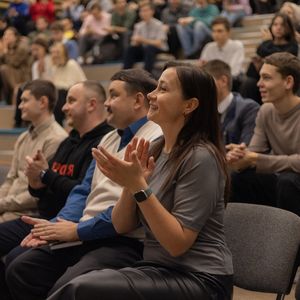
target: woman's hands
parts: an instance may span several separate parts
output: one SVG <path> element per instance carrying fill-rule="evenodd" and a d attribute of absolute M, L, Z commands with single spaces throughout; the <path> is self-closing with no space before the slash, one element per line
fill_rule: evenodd
<path fill-rule="evenodd" d="M 114 156 L 109 153 L 102 147 L 98 149 L 94 148 L 92 151 L 93 156 L 96 161 L 97 165 L 101 172 L 113 181 L 122 186 L 129 189 L 133 193 L 147 186 L 146 181 L 153 171 L 155 166 L 153 157 L 149 157 L 149 141 L 145 141 L 144 139 L 138 140 L 138 138 L 134 138 L 131 143 L 127 146 L 124 157 L 124 161 Z"/>

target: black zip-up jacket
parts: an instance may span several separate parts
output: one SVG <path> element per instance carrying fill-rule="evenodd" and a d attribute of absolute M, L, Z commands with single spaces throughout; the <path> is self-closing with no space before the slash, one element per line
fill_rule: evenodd
<path fill-rule="evenodd" d="M 81 182 L 85 175 L 86 171 L 89 166 L 92 159 L 91 149 L 97 146 L 104 135 L 113 129 L 105 122 L 100 124 L 93 129 L 82 136 L 81 138 L 76 130 L 72 130 L 69 135 L 60 145 L 53 158 L 49 162 L 49 168 L 43 177 L 42 181 L 47 187 L 40 189 L 34 189 L 29 186 L 29 191 L 31 195 L 39 198 L 38 205 L 39 213 L 41 217 L 48 219 L 54 218 L 64 205 L 69 194 L 72 189 Z"/>

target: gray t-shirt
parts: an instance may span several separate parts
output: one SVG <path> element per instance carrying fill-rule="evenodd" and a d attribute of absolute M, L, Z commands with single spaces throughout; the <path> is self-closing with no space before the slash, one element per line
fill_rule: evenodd
<path fill-rule="evenodd" d="M 233 274 L 231 254 L 225 242 L 223 223 L 224 207 L 224 202 L 223 198 L 224 190 L 224 178 L 219 169 L 216 161 L 214 157 L 205 147 L 196 145 L 193 149 L 183 160 L 177 173 L 170 187 L 162 191 L 161 187 L 170 171 L 168 164 L 168 154 L 162 153 L 157 160 L 155 170 L 149 181 L 149 185 L 164 207 L 173 214 L 184 227 L 200 232 L 195 242 L 187 252 L 178 257 L 172 257 L 159 243 L 155 238 L 150 230 L 143 217 L 141 217 L 146 233 L 146 237 L 144 243 L 144 259 L 150 261 L 160 264 L 193 272 L 202 272 L 220 275 L 229 275 Z"/>

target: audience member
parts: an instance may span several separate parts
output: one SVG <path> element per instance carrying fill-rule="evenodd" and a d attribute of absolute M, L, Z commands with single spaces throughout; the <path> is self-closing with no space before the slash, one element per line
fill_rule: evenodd
<path fill-rule="evenodd" d="M 142 245 L 136 234 L 116 237 L 116 233 L 110 219 L 111 208 L 120 196 L 122 188 L 110 180 L 95 167 L 95 161 L 93 161 L 82 183 L 73 189 L 68 198 L 65 206 L 58 215 L 63 221 L 58 218 L 53 223 L 41 220 L 26 217 L 22 219 L 33 225 L 45 222 L 45 225 L 53 224 L 52 240 L 70 241 L 79 240 L 83 241 L 82 245 L 75 247 L 65 248 L 58 251 L 52 250 L 46 245 L 25 252 L 11 262 L 7 270 L 7 283 L 14 299 L 44 299 L 51 288 L 56 283 L 55 289 L 79 275 L 85 273 L 93 268 L 118 268 L 132 264 L 141 258 Z M 146 96 L 155 87 L 156 81 L 144 71 L 139 69 L 120 71 L 113 76 L 109 88 L 109 95 L 105 103 L 108 113 L 106 121 L 117 129 L 106 135 L 99 144 L 123 159 L 126 146 L 134 136 L 143 137 L 150 140 L 157 138 L 161 133 L 160 128 L 152 122 L 147 120 L 146 116 L 149 106 Z M 45 243 L 48 237 L 40 237 L 32 233 L 22 241 L 22 246 L 31 246 Z M 31 268 L 27 268 L 26 260 L 32 262 Z M 60 230 L 60 225 L 65 225 L 65 230 Z"/>
<path fill-rule="evenodd" d="M 72 189 L 74 187 L 81 182 L 92 159 L 91 149 L 97 146 L 102 137 L 112 129 L 106 124 L 105 119 L 106 114 L 104 110 L 105 92 L 103 87 L 97 81 L 86 81 L 74 85 L 69 90 L 66 103 L 63 108 L 67 116 L 68 125 L 73 128 L 69 135 L 60 145 L 53 157 L 48 163 L 43 154 L 39 152 L 32 158 L 28 157 L 26 158 L 28 165 L 26 171 L 29 181 L 29 192 L 34 196 L 39 198 L 38 203 L 38 216 L 48 219 L 54 217 L 64 205 L 68 195 Z M 32 227 L 21 220 L 21 218 L 13 221 L 7 222 L 0 224 L 0 256 L 7 254 L 10 250 L 19 245 L 24 237 L 29 234 Z"/>
<path fill-rule="evenodd" d="M 15 219 L 24 214 L 34 214 L 37 208 L 37 199 L 31 196 L 28 191 L 28 181 L 24 173 L 26 168 L 26 162 L 25 157 L 28 155 L 33 156 L 38 150 L 42 151 L 46 159 L 50 159 L 54 154 L 60 143 L 67 135 L 64 129 L 56 123 L 52 113 L 55 105 L 56 97 L 56 91 L 55 87 L 51 82 L 42 80 L 37 80 L 27 83 L 23 90 L 20 106 L 23 120 L 31 122 L 31 127 L 19 137 L 15 145 L 11 167 L 5 181 L 1 186 L 0 191 L 0 222 L 3 222 Z"/>
<path fill-rule="evenodd" d="M 243 202 L 270 205 L 289 210 L 300 216 L 300 206 L 299 202 L 300 184 L 300 171 L 299 158 L 300 150 L 299 146 L 300 140 L 300 99 L 296 93 L 299 87 L 300 79 L 300 61 L 291 53 L 276 53 L 266 57 L 263 65 L 260 71 L 260 79 L 258 83 L 263 103 L 264 103 L 258 113 L 253 137 L 248 148 L 243 145 L 229 146 L 230 150 L 227 155 L 228 163 L 235 169 L 241 171 L 240 173 L 234 173 L 232 177 L 232 200 L 236 202 Z"/>
<path fill-rule="evenodd" d="M 181 49 L 181 45 L 178 36 L 176 27 L 179 19 L 187 16 L 189 10 L 187 6 L 183 5 L 182 0 L 168 0 L 167 7 L 166 6 L 163 10 L 162 9 L 161 20 L 164 24 L 165 29 L 167 32 L 168 36 L 168 40 L 169 52 L 177 58 L 178 58 L 180 49 Z"/>
<path fill-rule="evenodd" d="M 250 15 L 251 15 L 252 11 L 251 7 L 249 3 L 249 0 L 225 0 L 221 3 L 223 4 L 223 8 L 221 12 L 221 16 L 226 17 L 229 21 L 232 26 L 239 25 L 239 23 L 245 16 Z"/>
<path fill-rule="evenodd" d="M 228 177 L 222 143 L 219 132 L 218 124 L 216 88 L 212 77 L 195 66 L 171 66 L 162 73 L 157 89 L 149 94 L 150 108 L 147 117 L 161 126 L 164 136 L 153 145 L 148 158 L 149 143 L 141 139 L 136 150 L 133 144 L 128 147 L 124 161 L 110 153 L 105 147 L 92 151 L 100 170 L 119 185 L 124 187 L 122 195 L 113 209 L 112 216 L 113 225 L 118 233 L 123 234 L 130 232 L 142 223 L 146 233 L 143 258 L 133 266 L 116 270 L 111 268 L 107 268 L 88 273 L 74 279 L 48 298 L 49 300 L 66 299 L 84 300 L 87 294 L 93 299 L 100 295 L 103 300 L 114 299 L 121 295 L 124 300 L 141 299 L 218 299 L 227 300 L 232 299 L 233 270 L 230 252 L 226 244 L 223 225 L 224 203 L 224 187 Z"/>
<path fill-rule="evenodd" d="M 294 24 L 296 39 L 299 45 L 300 41 L 300 6 L 294 3 L 290 2 L 284 2 L 281 8 L 280 7 L 280 12 L 289 16 L 293 23 Z"/>
<path fill-rule="evenodd" d="M 0 100 L 4 100 L 7 104 L 11 104 L 13 101 L 13 95 L 15 90 L 19 84 L 28 81 L 30 78 L 30 61 L 29 50 L 26 44 L 22 42 L 19 35 L 17 31 L 14 27 L 10 27 L 5 30 L 3 38 L 0 42 L 0 93 L 1 97 Z"/>
<path fill-rule="evenodd" d="M 32 21 L 36 22 L 36 21 L 39 17 L 43 17 L 50 23 L 54 21 L 55 19 L 55 5 L 53 0 L 36 0 L 36 1 L 30 4 L 29 13 Z"/>
<path fill-rule="evenodd" d="M 260 106 L 252 99 L 244 99 L 239 93 L 231 92 L 232 88 L 232 78 L 230 66 L 221 60 L 211 60 L 202 67 L 207 72 L 214 77 L 217 89 L 218 109 L 220 116 L 222 137 L 225 144 L 239 144 L 244 143 L 248 145 L 253 134 L 256 116 Z"/>
<path fill-rule="evenodd" d="M 111 24 L 107 29 L 109 35 L 107 36 L 111 39 L 119 40 L 121 42 L 117 43 L 122 50 L 122 52 L 128 47 L 133 28 L 136 18 L 136 13 L 134 10 L 130 10 L 127 4 L 126 0 L 114 0 L 114 7 L 112 11 Z"/>
<path fill-rule="evenodd" d="M 241 93 L 244 97 L 248 97 L 255 100 L 261 104 L 261 98 L 257 86 L 257 82 L 259 79 L 259 71 L 263 63 L 264 58 L 267 56 L 277 52 L 288 52 L 292 54 L 297 56 L 298 52 L 298 47 L 297 43 L 295 39 L 295 30 L 292 22 L 290 18 L 285 14 L 277 13 L 273 18 L 270 27 L 271 38 L 261 43 L 258 47 L 256 52 L 257 56 L 253 58 L 253 59 L 247 71 L 247 77 L 242 84 L 240 89 Z"/>
<path fill-rule="evenodd" d="M 38 38 L 34 39 L 31 45 L 31 53 L 34 60 L 34 62 L 32 65 L 31 71 L 31 75 L 33 80 L 38 79 L 52 80 L 53 75 L 52 62 L 50 55 L 48 53 L 48 41 L 40 37 L 36 37 Z"/>
<path fill-rule="evenodd" d="M 74 29 L 78 31 L 80 29 L 82 22 L 81 17 L 84 10 L 84 6 L 80 3 L 82 1 L 76 0 L 65 0 L 63 1 L 62 2 L 62 17 L 65 18 L 69 18 L 73 21 L 74 27 Z"/>
<path fill-rule="evenodd" d="M 31 31 L 28 35 L 29 41 L 32 42 L 35 38 L 40 37 L 47 38 L 45 39 L 50 40 L 50 37 L 49 24 L 46 18 L 44 17 L 38 17 L 35 22 L 35 30 Z"/>
<path fill-rule="evenodd" d="M 12 0 L 7 10 L 6 15 L 9 19 L 9 24 L 17 29 L 17 30 L 21 35 L 25 35 L 28 33 L 27 30 L 27 23 L 30 19 L 29 12 L 29 4 L 24 0 Z"/>
<path fill-rule="evenodd" d="M 51 80 L 55 85 L 59 91 L 59 95 L 57 103 L 54 112 L 57 121 L 61 124 L 64 117 L 62 112 L 62 108 L 65 102 L 67 91 L 71 86 L 78 82 L 86 80 L 86 77 L 82 69 L 78 63 L 73 59 L 69 59 L 66 46 L 61 43 L 57 43 L 51 46 L 50 51 L 53 66 L 52 71 L 52 78 Z"/>
<path fill-rule="evenodd" d="M 205 41 L 211 35 L 210 28 L 211 23 L 215 17 L 219 15 L 219 11 L 216 5 L 212 4 L 208 4 L 207 0 L 197 0 L 197 6 L 191 9 L 188 17 L 178 18 L 177 30 L 178 34 L 184 54 L 186 58 L 194 58 L 199 57 L 199 53 L 201 49 L 204 45 Z"/>
<path fill-rule="evenodd" d="M 131 68 L 135 62 L 142 60 L 144 61 L 144 69 L 151 73 L 154 66 L 155 60 L 156 55 L 160 52 L 168 50 L 167 39 L 167 35 L 164 29 L 163 23 L 157 19 L 153 18 L 154 12 L 154 7 L 149 3 L 145 3 L 140 6 L 139 15 L 142 20 L 135 25 L 133 34 L 131 40 L 131 44 L 125 51 L 123 68 L 126 69 Z"/>
<path fill-rule="evenodd" d="M 77 40 L 77 33 L 74 29 L 74 25 L 72 19 L 68 18 L 63 18 L 62 20 L 61 18 L 61 23 L 64 29 L 64 40 Z"/>
<path fill-rule="evenodd" d="M 243 43 L 241 41 L 235 40 L 230 39 L 230 23 L 226 18 L 222 17 L 218 17 L 213 20 L 211 25 L 212 29 L 212 36 L 214 41 L 206 44 L 201 54 L 200 59 L 200 65 L 211 60 L 218 59 L 222 60 L 230 66 L 232 72 L 233 78 L 237 80 L 242 73 L 245 56 Z"/>
<path fill-rule="evenodd" d="M 62 43 L 66 46 L 68 53 L 68 57 L 73 59 L 77 59 L 79 54 L 79 51 L 78 46 L 76 41 L 67 39 L 64 39 L 64 28 L 61 22 L 57 21 L 53 23 L 52 23 L 50 27 L 51 37 L 53 43 Z"/>
<path fill-rule="evenodd" d="M 106 29 L 110 26 L 111 20 L 111 15 L 103 10 L 98 2 L 92 2 L 89 8 L 89 14 L 84 20 L 79 32 L 78 42 L 79 44 L 79 53 L 80 57 L 78 59 L 79 63 L 85 63 L 87 56 L 93 57 L 93 55 L 97 55 L 97 53 L 88 53 L 95 45 L 99 45 L 103 39 L 108 33 Z"/>

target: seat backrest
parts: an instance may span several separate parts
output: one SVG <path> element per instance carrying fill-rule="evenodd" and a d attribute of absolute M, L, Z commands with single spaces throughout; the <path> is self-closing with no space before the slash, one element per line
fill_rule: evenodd
<path fill-rule="evenodd" d="M 296 215 L 288 211 L 268 206 L 238 203 L 229 203 L 225 212 L 225 233 L 227 243 L 233 255 L 234 277 L 234 284 L 239 287 L 254 291 L 266 292 L 280 294 L 289 294 L 291 286 L 291 280 L 295 277 L 297 255 L 300 242 L 300 218 Z"/>

